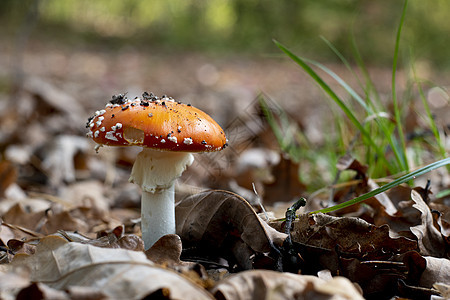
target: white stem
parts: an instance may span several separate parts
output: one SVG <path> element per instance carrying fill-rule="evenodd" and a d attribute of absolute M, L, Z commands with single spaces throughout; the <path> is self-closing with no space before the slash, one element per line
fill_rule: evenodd
<path fill-rule="evenodd" d="M 134 164 L 130 178 L 130 182 L 137 184 L 141 187 L 142 191 L 141 218 L 141 227 L 142 235 L 146 251 L 163 235 L 175 233 L 174 182 L 193 161 L 193 157 L 191 153 L 169 152 L 157 151 L 145 148 L 138 155 Z"/>
<path fill-rule="evenodd" d="M 161 237 L 168 234 L 175 234 L 175 223 L 174 194 L 174 183 L 170 187 L 161 189 L 153 192 L 142 191 L 141 216 L 142 239 L 144 240 L 145 250 L 149 248 Z"/>

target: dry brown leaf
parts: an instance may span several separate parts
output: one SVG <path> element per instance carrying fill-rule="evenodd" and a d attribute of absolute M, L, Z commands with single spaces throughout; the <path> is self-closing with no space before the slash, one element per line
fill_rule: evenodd
<path fill-rule="evenodd" d="M 345 154 L 345 155 L 340 157 L 337 162 L 336 167 L 339 171 L 352 170 L 356 171 L 361 177 L 365 177 L 367 172 L 368 168 L 367 166 L 362 164 L 356 159 L 349 154 Z"/>
<path fill-rule="evenodd" d="M 35 253 L 35 245 L 28 243 L 24 241 L 15 239 L 12 239 L 8 241 L 7 245 L 9 250 L 13 252 L 15 254 L 22 253 L 26 254 L 30 254 L 30 255 Z"/>
<path fill-rule="evenodd" d="M 273 245 L 281 246 L 287 235 L 283 233 L 279 232 L 268 226 L 266 222 L 259 218 L 247 201 L 238 195 L 227 191 L 216 190 L 203 192 L 188 197 L 179 202 L 176 207 L 176 215 L 177 233 L 188 247 L 191 245 L 207 249 L 209 253 L 213 249 L 233 253 L 234 257 L 242 268 L 250 268 L 252 264 L 250 256 L 256 253 L 268 253 L 273 249 Z"/>
<path fill-rule="evenodd" d="M 415 239 L 415 236 L 410 231 L 410 227 L 420 224 L 420 213 L 412 207 L 413 203 L 411 200 L 411 188 L 409 187 L 400 185 L 386 192 L 387 195 L 392 202 L 397 212 L 395 215 L 388 214 L 384 208 L 380 206 L 376 206 L 374 202 L 370 198 L 366 202 L 374 208 L 372 218 L 364 218 L 368 221 L 378 226 L 385 224 L 389 225 L 390 231 L 393 236 L 404 236 L 411 239 Z"/>
<path fill-rule="evenodd" d="M 73 127 L 83 123 L 85 114 L 86 116 L 84 109 L 75 98 L 61 90 L 49 82 L 37 77 L 27 77 L 24 82 L 24 90 L 33 95 L 41 99 L 45 104 L 49 105 L 52 109 L 61 112 L 66 117 L 69 122 L 66 122 L 68 127 Z"/>
<path fill-rule="evenodd" d="M 72 299 L 64 291 L 60 291 L 47 286 L 47 285 L 40 283 L 31 283 L 29 286 L 21 290 L 17 295 L 16 300 L 39 299 L 49 299 L 68 300 Z"/>
<path fill-rule="evenodd" d="M 440 231 L 443 236 L 448 239 L 450 236 L 450 206 L 444 204 L 432 202 L 429 205 L 430 209 L 437 211 L 439 214 L 436 221 L 440 227 Z"/>
<path fill-rule="evenodd" d="M 439 258 L 428 256 L 425 257 L 427 264 L 425 270 L 420 278 L 420 286 L 430 288 L 436 283 L 450 283 L 450 260 L 443 258 Z"/>
<path fill-rule="evenodd" d="M 0 298 L 4 300 L 11 300 L 15 299 L 18 292 L 23 288 L 29 285 L 29 275 L 27 271 L 23 269 L 19 269 L 14 272 L 3 272 L 3 270 L 0 270 Z"/>
<path fill-rule="evenodd" d="M 7 161 L 3 160 L 1 161 L 0 162 L 0 197 L 2 197 L 7 188 L 13 183 L 16 182 L 17 178 L 17 171 L 13 164 Z"/>
<path fill-rule="evenodd" d="M 441 294 L 441 297 L 432 297 L 431 300 L 441 300 L 450 299 L 450 284 L 442 283 L 437 283 L 432 286 Z"/>
<path fill-rule="evenodd" d="M 331 299 L 335 300 L 342 299 L 363 299 L 362 295 L 349 280 L 343 277 L 335 277 L 329 281 L 326 281 L 317 277 L 308 275 L 298 275 L 290 273 L 282 273 L 266 270 L 252 270 L 242 272 L 228 277 L 220 281 L 211 291 L 217 299 L 243 300 L 246 299 L 284 299 L 288 300 L 295 299 Z"/>
<path fill-rule="evenodd" d="M 289 202 L 300 197 L 306 189 L 306 186 L 300 182 L 299 175 L 299 164 L 288 158 L 282 155 L 278 164 L 273 167 L 272 174 L 274 181 L 270 183 L 264 183 L 264 204 L 273 204 L 276 202 Z"/>
<path fill-rule="evenodd" d="M 12 224 L 26 228 L 32 230 L 36 230 L 38 226 L 42 221 L 45 216 L 45 211 L 31 212 L 27 211 L 21 203 L 17 203 L 17 204 L 11 207 L 3 216 L 3 220 L 7 223 Z"/>
<path fill-rule="evenodd" d="M 444 240 L 440 232 L 434 225 L 433 220 L 433 216 L 428 206 L 417 191 L 413 190 L 411 192 L 411 199 L 416 203 L 412 206 L 421 212 L 421 216 L 422 224 L 415 226 L 410 229 L 413 234 L 417 237 L 418 241 L 419 248 L 422 255 L 426 255 L 440 257 L 444 257 L 446 249 Z"/>
<path fill-rule="evenodd" d="M 300 215 L 298 219 L 293 222 L 293 228 L 291 232 L 293 241 L 303 244 L 332 250 L 339 246 L 339 250 L 347 254 L 356 257 L 363 257 L 367 260 L 371 260 L 388 258 L 395 254 L 405 253 L 410 250 L 414 250 L 418 247 L 416 241 L 410 240 L 403 237 L 393 238 L 389 237 L 389 228 L 387 225 L 377 226 L 371 224 L 359 218 L 349 217 L 336 217 L 324 214 L 315 214 L 313 215 Z M 283 230 L 284 223 L 280 222 L 271 224 L 276 229 Z"/>
<path fill-rule="evenodd" d="M 108 200 L 104 197 L 105 185 L 97 181 L 81 181 L 69 185 L 60 189 L 59 194 L 59 198 L 64 199 L 68 204 L 69 202 L 71 208 L 80 207 L 84 207 L 91 208 L 96 215 L 97 213 L 99 217 L 109 210 L 109 205 Z"/>
<path fill-rule="evenodd" d="M 377 299 L 387 299 L 396 296 L 404 296 L 398 285 L 399 279 L 411 286 L 419 287 L 419 278 L 425 269 L 426 263 L 425 259 L 416 251 L 410 251 L 402 255 L 394 257 L 391 261 L 382 261 L 378 260 L 370 261 L 364 261 L 354 258 L 340 258 L 340 274 L 359 284 L 364 291 L 364 295 L 370 298 Z"/>
<path fill-rule="evenodd" d="M 180 259 L 182 251 L 182 243 L 180 237 L 175 234 L 170 234 L 162 237 L 149 249 L 145 253 L 148 259 L 164 267 L 168 267 L 181 273 L 185 276 L 188 277 L 193 281 L 206 288 L 213 286 L 214 282 L 207 274 L 206 270 L 202 265 L 192 262 L 187 262 Z"/>
<path fill-rule="evenodd" d="M 157 267 L 145 257 L 145 253 L 119 249 L 108 249 L 77 243 L 69 243 L 62 238 L 55 236 L 49 236 L 42 239 L 38 245 L 34 255 L 17 255 L 12 262 L 11 267 L 25 267 L 30 269 L 30 281 L 43 283 L 54 289 L 62 290 L 75 286 L 88 287 L 101 291 L 108 297 L 116 299 L 140 299 L 150 294 L 161 291 L 169 295 L 171 299 L 211 299 L 210 295 L 201 288 L 174 272 Z"/>
<path fill-rule="evenodd" d="M 368 166 L 361 164 L 359 161 L 349 154 L 347 154 L 339 158 L 337 165 L 337 169 L 340 171 L 351 170 L 357 173 L 354 179 L 361 179 L 361 182 L 351 191 L 355 193 L 356 196 L 360 195 L 364 193 L 369 192 L 380 187 L 367 175 Z M 383 192 L 373 197 L 378 203 L 382 205 L 382 209 L 381 206 L 374 209 L 381 209 L 386 213 L 391 216 L 395 215 L 397 210 L 391 200 L 386 193 Z M 366 201 L 367 204 L 370 201 Z"/>
<path fill-rule="evenodd" d="M 383 192 L 373 197 L 383 206 L 383 209 L 385 213 L 391 216 L 394 216 L 397 212 L 397 210 L 393 202 L 389 197 L 387 193 Z M 376 182 L 369 178 L 367 182 L 371 192 L 372 191 L 378 188 L 379 188 L 379 186 Z"/>
<path fill-rule="evenodd" d="M 77 232 L 72 232 L 59 230 L 57 235 L 64 237 L 67 241 L 72 242 L 77 242 L 104 248 L 118 248 L 136 251 L 144 251 L 144 243 L 142 239 L 136 235 L 132 234 L 124 234 L 124 226 L 118 226 L 111 230 L 106 231 L 96 234 L 99 236 L 95 239 L 92 239 L 81 234 Z"/>
<path fill-rule="evenodd" d="M 80 152 L 86 152 L 90 146 L 89 142 L 85 138 L 78 136 L 62 135 L 53 139 L 47 146 L 46 155 L 42 163 L 42 167 L 48 174 L 52 187 L 60 186 L 64 182 L 74 182 L 76 178 L 75 169 L 75 156 Z"/>
<path fill-rule="evenodd" d="M 88 232 L 89 227 L 86 221 L 82 219 L 75 217 L 71 211 L 63 211 L 54 213 L 52 210 L 47 213 L 47 219 L 45 223 L 42 228 L 42 232 L 48 234 L 52 234 L 60 230 Z"/>
<path fill-rule="evenodd" d="M 25 240 L 35 238 L 42 237 L 42 234 L 39 233 L 20 226 L 15 225 L 4 222 L 1 222 L 0 233 L 0 237 L 2 242 L 6 245 L 9 240 L 14 239 Z"/>
<path fill-rule="evenodd" d="M 162 237 L 149 249 L 145 253 L 148 259 L 158 264 L 177 265 L 182 264 L 180 258 L 182 250 L 182 245 L 181 240 L 179 236 L 175 234 L 170 234 Z"/>

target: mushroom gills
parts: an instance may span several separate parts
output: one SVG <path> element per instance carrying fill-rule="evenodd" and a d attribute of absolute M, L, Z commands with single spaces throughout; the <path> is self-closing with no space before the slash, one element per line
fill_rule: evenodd
<path fill-rule="evenodd" d="M 130 127 L 124 129 L 124 135 L 125 141 L 126 139 L 128 143 L 138 145 L 142 145 L 144 141 L 145 134 L 144 131 L 136 128 Z"/>

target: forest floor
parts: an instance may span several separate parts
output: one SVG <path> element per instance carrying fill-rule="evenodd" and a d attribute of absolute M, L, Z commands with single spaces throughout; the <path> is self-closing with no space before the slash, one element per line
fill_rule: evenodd
<path fill-rule="evenodd" d="M 420 188 L 401 186 L 384 195 L 384 202 L 377 198 L 333 216 L 304 214 L 302 209 L 290 232 L 285 229 L 284 215 L 287 209 L 302 196 L 308 197 L 311 192 L 297 177 L 299 166 L 280 153 L 276 140 L 259 108 L 258 97 L 262 94 L 275 105 L 281 105 L 312 142 L 320 144 L 328 137 L 327 124 L 332 124 L 330 103 L 313 82 L 295 63 L 281 56 L 241 57 L 221 57 L 196 54 L 154 53 L 125 47 L 121 50 L 69 48 L 33 41 L 22 54 L 3 44 L 0 59 L 0 147 L 2 154 L 0 165 L 0 255 L 0 298 L 34 297 L 75 299 L 82 296 L 98 298 L 142 298 L 146 296 L 190 299 L 257 299 L 263 295 L 291 299 L 302 296 L 314 299 L 351 299 L 401 296 L 415 298 L 419 294 L 425 298 L 434 295 L 449 296 L 450 268 L 449 254 L 450 212 L 447 198 L 435 199 L 425 187 L 425 179 L 416 183 Z M 208 113 L 225 129 L 230 146 L 221 152 L 197 155 L 194 163 L 177 182 L 177 235 L 170 235 L 145 252 L 140 237 L 140 188 L 127 181 L 138 151 L 137 147 L 117 148 L 104 147 L 96 154 L 94 142 L 87 138 L 85 125 L 89 117 L 111 100 L 112 95 L 125 94 L 131 99 L 146 91 L 159 95 L 166 94 L 184 103 L 190 103 Z M 388 99 L 390 94 L 391 69 L 369 68 L 379 92 Z M 347 166 L 364 179 L 353 189 L 340 191 L 341 200 L 365 192 L 374 182 L 364 177 L 364 168 Z M 450 74 L 436 74 L 424 65 L 419 74 L 442 86 L 448 85 Z M 328 65 L 351 85 L 358 86 L 350 71 L 338 65 Z M 449 108 L 438 103 L 432 108 L 437 119 L 448 122 Z M 433 176 L 433 184 L 444 189 L 450 186 L 445 170 Z M 407 87 L 406 72 L 399 71 L 398 78 L 400 92 Z M 345 98 L 343 90 L 330 79 L 329 85 Z M 310 211 L 320 206 L 325 198 L 308 205 Z M 263 215 L 259 200 L 269 212 L 270 220 Z"/>

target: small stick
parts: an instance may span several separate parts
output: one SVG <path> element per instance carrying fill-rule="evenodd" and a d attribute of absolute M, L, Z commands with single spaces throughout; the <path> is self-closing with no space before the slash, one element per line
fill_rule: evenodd
<path fill-rule="evenodd" d="M 266 221 L 269 221 L 269 218 L 267 213 L 263 205 L 262 205 L 260 197 L 257 192 L 256 189 L 254 182 L 252 182 L 252 184 L 253 190 L 256 195 L 258 200 L 258 204 L 259 204 L 265 216 Z"/>
<path fill-rule="evenodd" d="M 292 244 L 290 231 L 291 231 L 292 224 L 296 217 L 296 211 L 301 207 L 305 206 L 306 204 L 306 199 L 302 197 L 297 201 L 296 201 L 292 206 L 287 209 L 285 216 L 286 216 L 285 231 L 285 232 L 288 236 L 286 240 L 290 245 Z"/>

